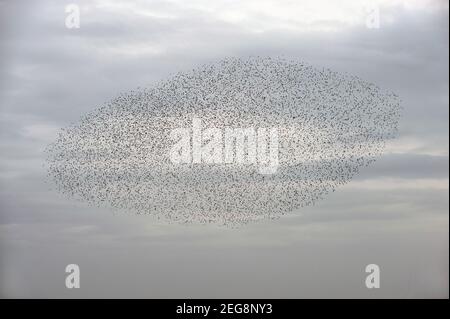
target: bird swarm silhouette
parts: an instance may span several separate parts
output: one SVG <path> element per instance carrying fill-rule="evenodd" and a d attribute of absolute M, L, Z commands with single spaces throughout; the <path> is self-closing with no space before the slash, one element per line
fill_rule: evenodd
<path fill-rule="evenodd" d="M 151 214 L 168 222 L 191 223 L 212 223 L 232 226 L 267 218 L 275 218 L 314 203 L 350 180 L 362 168 L 373 162 L 382 152 L 386 142 L 396 136 L 400 113 L 400 100 L 396 95 L 354 76 L 279 58 L 250 57 L 245 59 L 231 58 L 184 73 L 178 74 L 152 88 L 135 90 L 121 95 L 85 116 L 76 124 L 62 130 L 55 142 L 47 147 L 48 175 L 62 193 L 79 198 L 92 204 L 143 214 Z M 278 131 L 278 148 L 279 166 L 275 174 L 259 174 L 255 165 L 188 163 L 174 165 L 168 155 L 173 144 L 170 133 L 174 128 L 190 127 L 193 117 L 201 118 L 204 127 L 224 128 L 229 127 L 276 127 Z"/>

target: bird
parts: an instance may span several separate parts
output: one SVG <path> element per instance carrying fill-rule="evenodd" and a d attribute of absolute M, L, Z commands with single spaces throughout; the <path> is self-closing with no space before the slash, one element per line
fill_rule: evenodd
<path fill-rule="evenodd" d="M 278 218 L 316 203 L 345 184 L 382 154 L 386 144 L 397 136 L 401 112 L 400 97 L 356 76 L 310 65 L 304 62 L 277 57 L 234 57 L 203 65 L 162 80 L 149 88 L 142 87 L 122 93 L 82 116 L 79 121 L 61 129 L 56 139 L 46 147 L 47 176 L 58 191 L 70 198 L 84 201 L 94 206 L 152 216 L 167 223 L 193 224 L 214 224 L 230 227 L 237 227 L 262 220 Z M 277 148 L 278 168 L 274 174 L 261 174 L 258 170 L 258 162 L 172 163 L 169 154 L 174 142 L 169 136 L 174 129 L 189 128 L 194 118 L 200 119 L 204 128 L 226 129 L 265 128 L 276 128 L 278 136 Z"/>

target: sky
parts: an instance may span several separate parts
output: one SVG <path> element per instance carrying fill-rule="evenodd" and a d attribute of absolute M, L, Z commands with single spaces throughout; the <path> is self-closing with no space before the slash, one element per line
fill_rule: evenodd
<path fill-rule="evenodd" d="M 20 1 L 0 1 L 0 238 L 0 298 L 43 298 L 117 297 L 158 298 L 448 298 L 449 250 L 449 183 L 448 160 L 449 152 L 448 1 L 442 1 L 295 1 L 174 0 L 170 1 Z M 291 213 L 277 220 L 270 220 L 231 229 L 212 225 L 189 225 L 165 224 L 152 218 L 91 207 L 85 203 L 69 199 L 56 192 L 46 180 L 44 148 L 55 139 L 60 129 L 78 121 L 80 117 L 121 93 L 140 87 L 148 87 L 177 73 L 228 57 L 246 57 L 255 55 L 294 58 L 318 67 L 354 75 L 400 95 L 403 109 L 398 138 L 387 145 L 384 155 L 350 182 L 314 205 Z M 365 267 L 372 262 L 380 266 L 381 284 L 380 289 L 367 289 Z M 80 289 L 65 288 L 65 266 L 73 263 L 80 266 Z M 72 2 L 80 7 L 80 28 L 67 29 L 65 6 Z M 379 27 L 366 23 L 375 11 L 379 11 Z"/>

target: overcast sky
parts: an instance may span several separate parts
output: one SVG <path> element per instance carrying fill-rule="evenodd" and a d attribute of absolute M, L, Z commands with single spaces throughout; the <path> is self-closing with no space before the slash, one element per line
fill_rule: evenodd
<path fill-rule="evenodd" d="M 449 152 L 448 1 L 377 1 L 365 5 L 363 1 L 196 0 L 146 1 L 74 1 L 81 9 L 80 29 L 66 29 L 65 1 L 0 1 L 0 297 L 269 297 L 297 298 L 302 297 L 448 297 L 449 249 L 448 156 Z M 59 129 L 79 120 L 80 116 L 123 92 L 138 87 L 150 87 L 159 80 L 169 78 L 172 74 L 227 57 L 246 57 L 250 55 L 291 57 L 314 65 L 352 74 L 398 94 L 402 100 L 403 112 L 398 139 L 389 144 L 384 155 L 352 181 L 313 207 L 306 208 L 274 221 L 266 221 L 233 229 L 210 226 L 184 226 L 157 222 L 150 217 L 115 213 L 62 197 L 46 182 L 43 149 L 54 140 Z M 365 287 L 365 266 L 372 262 L 381 267 L 381 288 L 369 290 Z M 65 265 L 77 263 L 81 270 L 81 289 L 65 289 Z M 377 2 L 381 20 L 379 28 L 368 28 L 365 22 Z"/>

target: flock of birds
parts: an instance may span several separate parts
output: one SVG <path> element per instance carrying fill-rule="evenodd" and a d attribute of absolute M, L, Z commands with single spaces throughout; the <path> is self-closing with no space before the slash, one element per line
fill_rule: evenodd
<path fill-rule="evenodd" d="M 350 180 L 362 168 L 374 161 L 382 152 L 386 141 L 396 136 L 400 113 L 400 102 L 397 96 L 357 77 L 278 58 L 251 57 L 246 59 L 231 58 L 177 75 L 149 89 L 140 89 L 123 94 L 83 117 L 78 123 L 62 130 L 54 143 L 47 147 L 48 174 L 62 193 L 97 205 L 140 214 L 149 214 L 169 222 L 190 223 L 211 223 L 234 226 L 266 218 L 276 218 L 307 205 L 311 205 Z M 279 165 L 276 173 L 266 175 L 258 173 L 258 166 L 239 163 L 223 164 L 187 163 L 175 165 L 168 156 L 173 143 L 169 133 L 175 128 L 191 127 L 192 118 L 201 118 L 203 127 L 266 128 L 278 128 L 278 149 Z"/>

